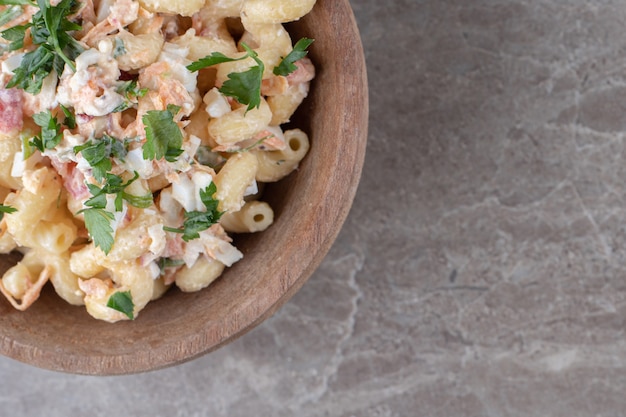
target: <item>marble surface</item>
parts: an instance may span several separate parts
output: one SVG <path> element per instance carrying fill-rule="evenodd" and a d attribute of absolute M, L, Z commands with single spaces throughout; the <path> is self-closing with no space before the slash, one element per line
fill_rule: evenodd
<path fill-rule="evenodd" d="M 336 416 L 340 417 L 453 416 L 626 416 L 626 163 L 626 0 L 585 0 L 351 0 L 365 46 L 371 90 L 370 140 L 362 181 L 350 216 L 327 258 L 301 291 L 273 317 L 226 348 L 180 366 L 138 375 L 119 377 L 83 377 L 45 371 L 2 358 L 0 368 L 4 383 L 0 395 L 0 407 L 13 416 L 108 416 L 113 413 L 135 416 Z"/>

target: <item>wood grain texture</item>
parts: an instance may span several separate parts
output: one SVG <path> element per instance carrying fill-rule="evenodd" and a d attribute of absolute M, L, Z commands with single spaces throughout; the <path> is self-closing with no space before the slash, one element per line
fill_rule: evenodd
<path fill-rule="evenodd" d="M 110 324 L 93 319 L 82 308 L 67 305 L 48 286 L 37 302 L 26 312 L 14 311 L 7 302 L 0 301 L 0 353 L 26 363 L 48 369 L 81 374 L 108 375 L 142 372 L 181 363 L 212 351 L 242 335 L 271 315 L 299 289 L 315 270 L 332 245 L 349 211 L 360 177 L 366 146 L 368 111 L 367 79 L 361 42 L 348 0 L 318 0 L 312 12 L 304 18 L 288 26 L 294 40 L 305 35 L 316 39 L 310 54 L 318 70 L 310 95 L 299 110 L 295 122 L 311 135 L 311 150 L 297 171 L 281 182 L 267 187 L 265 198 L 275 209 L 275 224 L 263 233 L 236 237 L 235 244 L 245 255 L 244 259 L 229 269 L 209 288 L 193 294 L 172 290 L 161 299 L 150 303 L 135 321 Z M 7 269 L 15 260 L 5 256 L 0 261 L 0 269 Z"/>

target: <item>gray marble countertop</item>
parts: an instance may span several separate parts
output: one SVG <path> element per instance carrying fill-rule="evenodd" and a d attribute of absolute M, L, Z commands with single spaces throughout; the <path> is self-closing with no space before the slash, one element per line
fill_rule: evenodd
<path fill-rule="evenodd" d="M 179 366 L 145 374 L 119 377 L 86 377 L 43 371 L 2 357 L 0 407 L 11 416 L 259 416 L 428 417 L 481 416 L 626 416 L 626 158 L 626 1 L 552 0 L 352 0 L 365 48 L 369 74 L 371 109 L 369 144 L 362 180 L 351 214 L 327 258 L 301 291 L 272 318 L 222 350 Z"/>

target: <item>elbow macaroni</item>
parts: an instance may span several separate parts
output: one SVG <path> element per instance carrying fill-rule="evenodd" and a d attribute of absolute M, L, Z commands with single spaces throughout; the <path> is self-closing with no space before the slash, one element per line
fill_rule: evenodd
<path fill-rule="evenodd" d="M 37 300 L 43 286 L 49 281 L 59 296 L 72 305 L 83 305 L 92 317 L 110 322 L 134 318 L 149 302 L 162 296 L 173 284 L 185 292 L 199 291 L 212 283 L 226 268 L 243 256 L 233 245 L 229 233 L 253 233 L 265 230 L 275 221 L 271 205 L 260 200 L 264 183 L 278 181 L 296 169 L 309 150 L 309 136 L 299 129 L 281 130 L 307 95 L 314 70 L 307 57 L 293 75 L 275 75 L 272 70 L 293 50 L 292 40 L 282 23 L 298 20 L 311 10 L 316 0 L 109 0 L 97 2 L 85 1 L 78 13 L 83 29 L 74 35 L 85 50 L 77 57 L 75 71 L 67 65 L 64 72 L 47 78 L 39 95 L 6 88 L 24 51 L 8 52 L 0 59 L 0 103 L 20 103 L 21 107 L 0 116 L 0 201 L 15 211 L 6 211 L 0 221 L 0 254 L 20 250 L 24 258 L 0 277 L 0 291 L 17 310 L 24 310 Z M 193 73 L 187 65 L 217 52 L 232 58 L 245 56 L 244 42 L 264 64 L 259 105 L 249 109 L 235 97 L 225 95 L 220 88 L 236 74 L 252 70 L 258 64 L 252 58 L 220 63 Z M 158 133 L 149 133 L 145 119 L 156 112 L 171 111 L 172 121 L 179 128 L 183 141 L 176 155 L 146 159 L 145 145 Z M 55 144 L 35 149 L 33 136 L 50 138 L 50 123 L 41 130 L 34 115 L 44 110 L 59 123 Z M 203 228 L 195 237 L 186 235 L 190 219 L 209 215 L 211 200 L 216 201 L 217 223 Z M 96 163 L 84 147 L 100 142 L 113 137 L 103 157 L 105 174 L 96 175 Z M 130 294 L 133 309 L 127 312 L 109 303 L 113 295 Z M 105 187 L 111 175 L 126 183 L 115 191 Z M 87 217 L 88 209 L 100 214 L 98 231 Z M 103 251 L 102 233 L 112 238 L 110 247 Z M 75 116 L 77 127 L 63 120 Z M 202 195 L 211 186 L 216 188 L 211 196 Z"/>

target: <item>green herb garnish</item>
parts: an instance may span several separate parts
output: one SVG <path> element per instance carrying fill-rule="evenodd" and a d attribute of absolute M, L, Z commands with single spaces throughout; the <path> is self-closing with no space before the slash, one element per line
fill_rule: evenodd
<path fill-rule="evenodd" d="M 47 149 L 51 149 L 59 144 L 63 137 L 61 130 L 62 126 L 58 121 L 56 117 L 54 117 L 50 111 L 33 114 L 33 119 L 36 124 L 42 128 L 40 136 L 36 136 L 31 140 L 30 145 L 33 146 L 43 152 Z"/>
<path fill-rule="evenodd" d="M 307 49 L 314 41 L 313 39 L 305 38 L 301 38 L 294 46 L 292 51 L 285 57 L 282 60 L 278 66 L 274 67 L 273 72 L 275 75 L 279 75 L 286 76 L 293 72 L 297 70 L 297 66 L 293 63 L 305 57 L 308 53 Z"/>
<path fill-rule="evenodd" d="M 5 213 L 10 214 L 8 213 L 13 213 L 17 211 L 17 209 L 8 205 L 0 204 L 0 220 L 2 220 L 4 216 Z"/>
<path fill-rule="evenodd" d="M 122 313 L 126 315 L 129 319 L 134 320 L 134 305 L 130 291 L 126 291 L 124 292 L 116 292 L 111 295 L 108 300 L 106 306 Z"/>
<path fill-rule="evenodd" d="M 65 117 L 64 121 L 63 122 L 68 128 L 72 129 L 76 128 L 76 121 L 75 116 L 69 109 L 62 105 L 60 105 L 60 107 Z"/>
<path fill-rule="evenodd" d="M 174 259 L 165 257 L 158 259 L 158 265 L 160 269 L 160 274 L 163 275 L 165 274 L 165 270 L 166 268 L 177 267 L 181 266 L 185 264 L 184 260 L 180 259 Z"/>
<path fill-rule="evenodd" d="M 144 159 L 148 160 L 165 158 L 169 162 L 175 162 L 177 157 L 183 153 L 182 146 L 183 140 L 183 136 L 179 127 L 173 119 L 180 109 L 180 106 L 168 105 L 167 109 L 162 111 L 154 110 L 147 112 L 142 118 L 146 133 L 146 141 L 143 146 L 143 155 Z"/>
<path fill-rule="evenodd" d="M 92 196 L 84 204 L 89 207 L 80 211 L 76 214 L 84 213 L 85 225 L 96 247 L 100 247 L 106 255 L 109 253 L 112 247 L 114 241 L 113 236 L 113 230 L 110 223 L 114 218 L 113 214 L 106 210 L 107 200 L 106 195 L 110 194 L 115 196 L 114 203 L 115 211 L 122 211 L 124 200 L 135 207 L 144 208 L 149 207 L 153 202 L 153 198 L 151 193 L 141 196 L 136 196 L 126 192 L 125 188 L 138 178 L 138 173 L 135 173 L 134 177 L 126 182 L 119 176 L 107 172 L 104 176 L 104 183 L 101 188 L 93 184 L 86 184 Z"/>
<path fill-rule="evenodd" d="M 142 97 L 148 92 L 148 89 L 146 88 L 139 89 L 137 85 L 137 80 L 127 80 L 129 81 L 124 81 L 119 84 L 115 91 L 120 94 L 124 94 L 127 99 L 137 98 Z"/>
<path fill-rule="evenodd" d="M 120 112 L 132 107 L 138 103 L 137 99 L 144 96 L 149 90 L 146 88 L 139 89 L 136 80 L 123 81 L 117 88 L 116 92 L 124 96 L 124 102 L 114 109 L 112 113 Z"/>
<path fill-rule="evenodd" d="M 110 158 L 113 157 L 123 161 L 126 156 L 127 152 L 123 143 L 115 138 L 105 134 L 100 138 L 93 141 L 89 141 L 82 145 L 74 147 L 75 154 L 81 153 L 84 158 L 91 165 L 94 178 L 98 181 L 102 181 L 108 171 L 112 169 L 112 162 Z"/>
<path fill-rule="evenodd" d="M 115 195 L 115 211 L 122 211 L 122 202 L 125 200 L 135 207 L 146 208 L 150 206 L 153 201 L 151 192 L 143 196 L 135 196 L 130 194 L 125 191 L 126 187 L 136 180 L 140 176 L 136 171 L 134 177 L 126 182 L 120 176 L 110 173 L 106 173 L 104 177 L 105 181 L 101 188 L 93 184 L 86 184 L 93 196 L 85 202 L 85 205 L 96 208 L 106 208 L 106 194 Z"/>
<path fill-rule="evenodd" d="M 7 8 L 0 13 L 0 26 L 3 26 L 10 22 L 19 16 L 23 13 L 23 8 L 18 5 L 14 5 Z M 0 4 L 8 4 L 6 3 L 0 2 Z"/>
<path fill-rule="evenodd" d="M 228 78 L 219 89 L 221 93 L 227 96 L 233 97 L 242 104 L 248 105 L 246 112 L 259 107 L 261 102 L 261 84 L 263 75 L 265 68 L 264 63 L 258 58 L 258 54 L 246 44 L 242 42 L 242 46 L 247 53 L 239 58 L 230 58 L 221 53 L 216 52 L 189 65 L 186 67 L 192 72 L 221 63 L 238 61 L 251 58 L 255 61 L 257 65 L 251 67 L 247 70 L 242 72 L 235 72 L 228 74 Z"/>
<path fill-rule="evenodd" d="M 80 30 L 81 26 L 68 20 L 67 17 L 74 13 L 79 2 L 75 0 L 63 0 L 56 6 L 51 6 L 49 0 L 36 0 L 40 10 L 33 16 L 32 22 L 24 25 L 18 25 L 1 32 L 0 36 L 11 42 L 9 46 L 10 51 L 24 48 L 24 40 L 28 28 L 34 45 L 39 45 L 36 49 L 26 53 L 22 59 L 20 66 L 14 70 L 14 74 L 6 88 L 17 87 L 33 94 L 39 93 L 44 79 L 54 70 L 57 74 L 61 74 L 66 64 L 75 72 L 74 60 L 83 50 L 82 45 L 67 32 Z M 5 2 L 5 4 L 32 4 L 29 2 Z"/>
<path fill-rule="evenodd" d="M 114 242 L 113 234 L 113 230 L 111 226 L 111 222 L 114 218 L 114 215 L 102 208 L 90 208 L 83 210 L 85 225 L 92 240 L 96 247 L 100 247 L 105 254 L 109 253 Z"/>
<path fill-rule="evenodd" d="M 199 232 L 207 229 L 218 222 L 223 213 L 217 210 L 219 201 L 213 198 L 213 196 L 217 190 L 215 184 L 211 183 L 209 186 L 199 192 L 201 200 L 206 207 L 206 211 L 192 211 L 184 213 L 184 222 L 182 228 L 178 228 L 163 227 L 166 231 L 183 234 L 182 239 L 187 242 L 193 239 L 199 238 Z"/>

